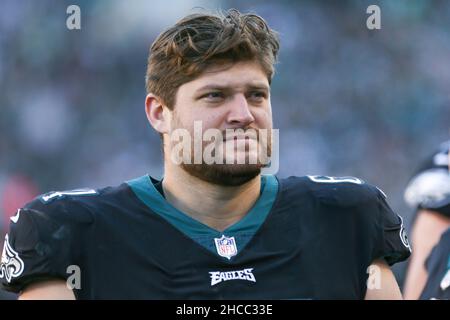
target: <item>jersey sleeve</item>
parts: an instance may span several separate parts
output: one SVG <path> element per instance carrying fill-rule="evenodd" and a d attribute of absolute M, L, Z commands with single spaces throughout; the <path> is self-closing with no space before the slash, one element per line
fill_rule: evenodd
<path fill-rule="evenodd" d="M 16 292 L 20 292 L 28 285 L 35 282 L 56 279 L 67 279 L 70 275 L 67 268 L 72 265 L 77 265 L 78 255 L 76 248 L 77 241 L 77 224 L 73 217 L 81 216 L 74 214 L 82 210 L 69 201 L 65 200 L 57 200 L 47 203 L 39 197 L 16 212 L 16 216 L 11 217 L 9 231 L 5 237 L 1 261 L 0 280 L 0 286 L 5 290 Z"/>
<path fill-rule="evenodd" d="M 334 213 L 342 212 L 344 208 L 347 215 L 341 215 L 341 227 L 336 230 L 347 230 L 353 234 L 355 238 L 345 238 L 350 242 L 358 242 L 356 255 L 364 256 L 370 263 L 377 259 L 384 258 L 389 265 L 405 260 L 411 255 L 410 247 L 404 227 L 402 218 L 391 209 L 386 200 L 386 195 L 378 188 L 354 177 L 341 177 L 307 176 L 313 183 L 310 187 L 316 198 Z M 338 245 L 355 247 L 354 244 L 342 243 Z"/>
<path fill-rule="evenodd" d="M 383 258 L 390 266 L 396 263 L 407 259 L 411 253 L 411 249 L 405 228 L 404 227 L 402 217 L 394 212 L 386 201 L 386 195 L 379 189 L 373 186 L 376 190 L 376 199 L 374 200 L 377 204 L 378 215 L 374 215 L 378 218 L 374 223 L 377 227 L 378 237 L 373 237 L 376 239 L 375 248 L 374 259 Z"/>

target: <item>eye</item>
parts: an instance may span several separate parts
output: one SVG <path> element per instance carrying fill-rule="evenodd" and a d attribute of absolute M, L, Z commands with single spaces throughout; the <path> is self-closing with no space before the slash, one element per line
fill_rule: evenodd
<path fill-rule="evenodd" d="M 225 96 L 222 92 L 216 91 L 212 91 L 214 92 L 209 92 L 202 96 L 201 98 L 209 102 L 218 102 L 225 98 Z"/>
<path fill-rule="evenodd" d="M 267 98 L 267 96 L 266 92 L 262 91 L 252 91 L 251 93 L 250 91 L 249 98 L 252 99 L 254 101 L 258 102 L 262 102 L 263 100 Z"/>

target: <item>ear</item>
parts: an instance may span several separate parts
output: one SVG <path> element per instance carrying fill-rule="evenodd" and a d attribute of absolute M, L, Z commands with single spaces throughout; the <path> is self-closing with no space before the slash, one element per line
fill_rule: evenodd
<path fill-rule="evenodd" d="M 147 118 L 152 127 L 157 131 L 162 134 L 169 133 L 171 117 L 170 116 L 170 110 L 165 106 L 160 98 L 150 92 L 146 97 L 145 102 L 145 110 Z"/>

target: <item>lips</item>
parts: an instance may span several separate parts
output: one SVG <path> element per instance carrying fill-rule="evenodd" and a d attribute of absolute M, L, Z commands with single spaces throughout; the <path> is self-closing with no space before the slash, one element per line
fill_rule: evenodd
<path fill-rule="evenodd" d="M 256 138 L 255 137 L 251 135 L 239 134 L 227 134 L 229 135 L 224 135 L 223 139 L 224 143 L 225 141 L 229 141 L 234 140 L 234 141 L 243 140 L 256 140 Z"/>

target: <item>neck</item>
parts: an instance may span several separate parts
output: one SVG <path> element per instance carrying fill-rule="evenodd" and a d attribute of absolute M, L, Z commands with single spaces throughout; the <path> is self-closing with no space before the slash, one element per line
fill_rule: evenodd
<path fill-rule="evenodd" d="M 245 183 L 239 186 L 222 186 L 206 182 L 196 177 L 190 175 L 185 171 L 179 167 L 166 168 L 163 183 L 163 188 L 167 201 L 176 208 L 184 213 L 216 230 L 222 231 L 243 218 L 251 208 L 259 197 L 261 184 L 260 175 Z"/>

